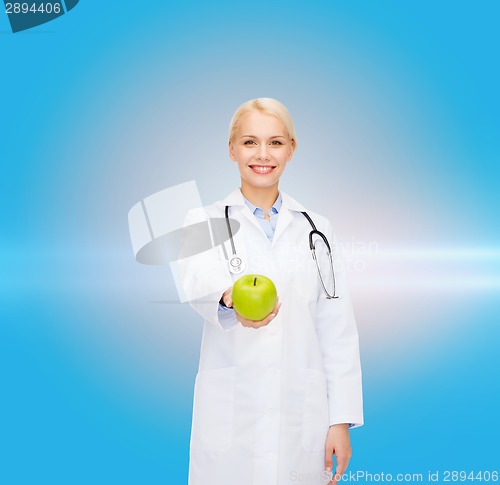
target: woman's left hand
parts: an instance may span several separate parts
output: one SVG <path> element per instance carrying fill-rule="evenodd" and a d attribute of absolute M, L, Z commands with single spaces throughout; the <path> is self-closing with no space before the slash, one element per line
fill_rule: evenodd
<path fill-rule="evenodd" d="M 338 424 L 330 426 L 327 436 L 325 450 L 325 468 L 330 474 L 333 466 L 333 460 L 332 455 L 335 455 L 337 464 L 334 475 L 330 483 L 331 485 L 335 485 L 346 470 L 348 466 L 352 453 L 349 432 L 349 424 Z"/>

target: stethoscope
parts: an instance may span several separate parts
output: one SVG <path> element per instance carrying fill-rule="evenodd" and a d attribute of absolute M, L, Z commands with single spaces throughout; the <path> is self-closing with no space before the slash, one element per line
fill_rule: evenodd
<path fill-rule="evenodd" d="M 320 280 L 327 299 L 335 299 L 339 298 L 336 292 L 335 276 L 330 245 L 325 235 L 317 229 L 314 223 L 310 217 L 306 212 L 300 212 L 306 217 L 312 228 L 309 234 L 309 244 L 313 259 L 315 262 Z M 316 235 L 323 240 L 326 246 L 332 276 L 333 286 L 333 294 L 330 294 L 326 287 L 325 283 L 321 274 L 321 270 L 316 255 L 316 244 L 320 239 L 313 240 L 313 235 Z M 225 206 L 225 216 L 227 228 L 232 249 L 232 255 L 229 261 L 229 271 L 233 274 L 239 274 L 245 270 L 246 265 L 242 258 L 236 253 L 232 231 L 230 226 L 228 212 L 230 206 Z"/>

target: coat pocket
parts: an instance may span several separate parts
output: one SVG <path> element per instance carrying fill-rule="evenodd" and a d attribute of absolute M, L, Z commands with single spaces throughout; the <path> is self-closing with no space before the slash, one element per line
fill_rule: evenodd
<path fill-rule="evenodd" d="M 199 372 L 196 378 L 195 386 L 191 438 L 191 448 L 208 451 L 225 451 L 231 446 L 233 437 L 235 368 L 227 367 L 229 368 L 212 369 Z"/>
<path fill-rule="evenodd" d="M 302 446 L 305 451 L 324 451 L 329 425 L 329 417 L 326 378 L 322 371 L 311 369 L 307 369 L 306 382 L 306 389 L 304 401 L 302 435 Z"/>

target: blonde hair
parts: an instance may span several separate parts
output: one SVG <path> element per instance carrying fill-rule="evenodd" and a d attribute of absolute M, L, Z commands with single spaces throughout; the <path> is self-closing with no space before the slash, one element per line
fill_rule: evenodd
<path fill-rule="evenodd" d="M 295 148 L 297 144 L 294 124 L 291 115 L 285 106 L 274 98 L 255 98 L 244 103 L 237 108 L 231 120 L 229 130 L 229 142 L 232 142 L 235 134 L 239 126 L 239 121 L 241 116 L 253 110 L 255 110 L 276 116 L 283 124 L 286 129 L 294 147 Z"/>

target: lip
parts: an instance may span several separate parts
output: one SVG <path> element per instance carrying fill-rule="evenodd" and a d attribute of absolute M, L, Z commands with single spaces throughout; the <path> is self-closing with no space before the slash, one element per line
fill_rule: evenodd
<path fill-rule="evenodd" d="M 253 164 L 248 167 L 255 173 L 261 175 L 266 175 L 272 172 L 276 167 L 277 166 L 269 165 L 261 165 Z"/>

